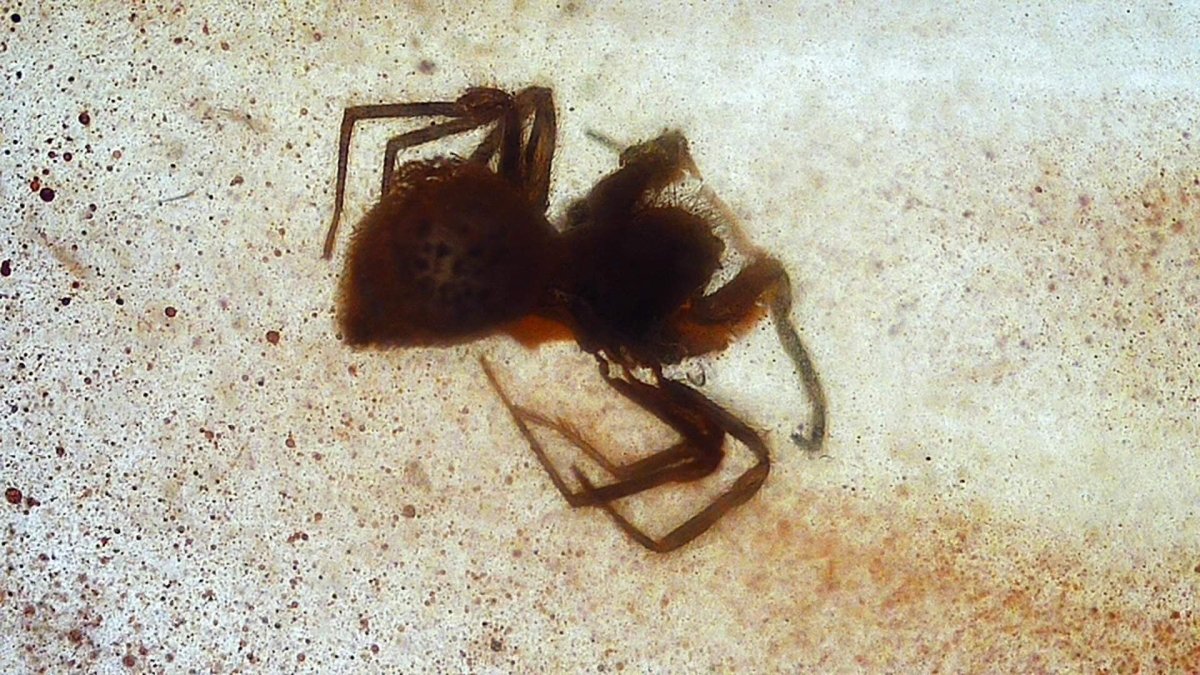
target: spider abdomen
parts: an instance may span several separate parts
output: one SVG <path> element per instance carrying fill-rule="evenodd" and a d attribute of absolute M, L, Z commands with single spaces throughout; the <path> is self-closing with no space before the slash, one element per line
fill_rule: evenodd
<path fill-rule="evenodd" d="M 388 193 L 364 218 L 355 232 L 342 278 L 339 322 L 346 342 L 355 346 L 445 344 L 471 339 L 528 313 L 545 291 L 555 232 L 542 214 L 530 208 L 523 195 L 507 181 L 482 164 L 454 161 L 409 163 L 398 172 Z"/>

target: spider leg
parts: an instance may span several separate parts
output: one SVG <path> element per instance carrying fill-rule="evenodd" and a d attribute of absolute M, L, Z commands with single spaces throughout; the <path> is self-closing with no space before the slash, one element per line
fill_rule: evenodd
<path fill-rule="evenodd" d="M 387 194 L 390 190 L 391 180 L 395 170 L 396 156 L 402 150 L 436 140 L 448 136 L 472 130 L 492 121 L 493 117 L 489 115 L 481 118 L 473 117 L 465 117 L 415 130 L 390 138 L 386 145 L 382 171 L 381 186 L 381 197 Z"/>
<path fill-rule="evenodd" d="M 513 403 L 501 386 L 486 358 L 481 357 L 480 361 L 491 385 L 512 416 L 516 425 L 555 486 L 572 507 L 595 505 L 598 499 L 619 499 L 670 481 L 691 480 L 710 474 L 720 462 L 723 434 L 705 434 L 689 429 L 680 430 L 680 421 L 664 419 L 684 436 L 684 440 L 643 459 L 624 465 L 613 463 L 569 425 L 553 420 Z M 590 491 L 573 492 L 553 465 L 544 448 L 530 429 L 531 423 L 552 429 L 597 462 L 607 471 L 618 478 L 618 482 Z M 631 400 L 660 417 L 664 396 L 654 387 L 642 384 L 651 394 L 637 395 Z M 706 441 L 702 446 L 697 444 L 697 438 Z"/>
<path fill-rule="evenodd" d="M 614 474 L 623 471 L 623 467 L 612 462 L 592 444 L 584 438 L 574 426 L 561 419 L 551 419 L 530 409 L 515 405 L 511 408 L 526 421 L 553 430 L 563 436 L 568 442 L 582 450 L 586 455 L 599 464 L 607 471 Z"/>
<path fill-rule="evenodd" d="M 328 259 L 331 255 L 343 207 L 349 150 L 353 129 L 358 120 L 422 117 L 448 117 L 457 119 L 409 132 L 390 139 L 386 147 L 381 185 L 382 194 L 386 194 L 393 174 L 396 154 L 403 149 L 476 128 L 492 121 L 512 107 L 512 99 L 507 93 L 492 89 L 472 89 L 454 102 L 421 102 L 356 106 L 345 109 L 339 135 L 338 162 L 336 179 L 334 212 L 325 242 L 322 257 Z"/>
<path fill-rule="evenodd" d="M 616 482 L 586 491 L 594 502 L 604 503 L 632 495 L 671 482 L 686 482 L 700 479 L 716 471 L 723 457 L 724 432 L 712 423 L 710 417 L 697 410 L 690 399 L 699 396 L 695 391 L 677 382 L 659 377 L 658 385 L 650 385 L 634 379 L 628 380 L 612 377 L 602 368 L 607 383 L 621 394 L 674 429 L 683 437 L 683 441 L 624 467 Z"/>
<path fill-rule="evenodd" d="M 489 165 L 498 150 L 502 129 L 502 125 L 495 125 L 488 133 L 472 153 L 468 161 L 475 163 Z"/>
<path fill-rule="evenodd" d="M 551 167 L 556 141 L 556 115 L 551 90 L 543 87 L 529 87 L 514 95 L 515 115 L 492 129 L 470 157 L 470 162 L 490 163 L 496 152 L 501 151 L 500 172 L 525 191 L 527 202 L 543 211 L 547 208 Z M 524 122 L 530 118 L 528 140 L 524 140 Z M 525 143 L 522 151 L 521 142 Z"/>
<path fill-rule="evenodd" d="M 651 456 L 623 465 L 614 463 L 581 434 L 573 425 L 561 419 L 551 419 L 535 411 L 513 404 L 512 408 L 526 421 L 553 430 L 574 446 L 578 448 L 610 474 L 618 478 L 626 478 L 691 456 L 686 451 L 686 442 L 680 442 Z"/>
<path fill-rule="evenodd" d="M 811 359 L 790 318 L 792 303 L 790 278 L 780 264 L 753 246 L 740 224 L 740 219 L 712 188 L 704 183 L 702 190 L 706 199 L 718 212 L 728 227 L 735 246 L 745 254 L 754 258 L 753 262 L 728 284 L 707 297 L 707 307 L 701 308 L 711 316 L 716 316 L 714 305 L 730 307 L 746 306 L 746 300 L 756 296 L 755 287 L 766 293 L 771 290 L 768 305 L 780 344 L 793 363 L 813 404 L 812 429 L 802 443 L 811 454 L 819 454 L 823 446 L 826 433 L 827 401 L 822 384 Z M 703 179 L 693 163 L 691 163 L 693 176 Z M 748 274 L 745 282 L 737 283 L 743 274 Z M 728 293 L 721 292 L 733 285 Z"/>
<path fill-rule="evenodd" d="M 687 405 L 693 413 L 701 415 L 724 432 L 744 443 L 756 457 L 757 462 L 740 476 L 734 483 L 700 511 L 660 539 L 652 538 L 617 511 L 609 500 L 597 499 L 598 504 L 627 535 L 650 550 L 665 553 L 685 545 L 707 531 L 730 510 L 746 502 L 759 490 L 769 474 L 770 466 L 769 454 L 761 437 L 743 422 L 693 390 L 681 384 L 674 383 L 678 388 L 675 393 L 679 403 Z M 595 487 L 576 467 L 573 471 L 583 487 L 583 491 L 598 494 L 605 489 Z"/>
<path fill-rule="evenodd" d="M 551 89 L 540 87 L 529 87 L 517 93 L 515 98 L 516 106 L 522 118 L 532 116 L 530 132 L 521 160 L 521 180 L 519 184 L 525 187 L 528 201 L 539 209 L 544 211 L 547 207 L 552 164 L 556 143 L 556 115 Z"/>
<path fill-rule="evenodd" d="M 460 109 L 454 102 L 419 102 L 410 103 L 367 105 L 350 107 L 344 110 L 339 136 L 337 173 L 335 181 L 335 197 L 334 212 L 324 245 L 323 259 L 330 257 L 343 206 L 348 163 L 349 148 L 354 126 L 359 120 L 374 119 L 430 116 L 448 116 L 456 114 Z"/>
<path fill-rule="evenodd" d="M 814 407 L 810 432 L 804 442 L 810 452 L 819 453 L 825 439 L 827 402 L 823 388 L 811 359 L 790 319 L 792 304 L 790 279 L 781 264 L 769 256 L 760 254 L 726 284 L 712 293 L 696 300 L 673 321 L 686 355 L 698 355 L 722 349 L 737 334 L 748 328 L 760 316 L 764 302 L 772 317 L 778 340 L 794 366 Z"/>
<path fill-rule="evenodd" d="M 774 293 L 787 292 L 787 275 L 781 264 L 773 258 L 764 255 L 756 258 L 742 268 L 734 278 L 711 293 L 695 300 L 688 309 L 687 320 L 703 325 L 724 325 L 736 323 L 760 309 L 764 297 Z"/>
<path fill-rule="evenodd" d="M 688 544 L 711 528 L 725 513 L 749 500 L 761 487 L 769 472 L 769 464 L 759 464 L 748 470 L 725 492 L 720 495 L 701 511 L 657 541 L 634 525 L 607 502 L 600 502 L 599 506 L 604 510 L 623 532 L 646 548 L 659 553 L 666 553 Z M 575 475 L 584 487 L 585 492 L 594 489 L 589 480 L 576 468 Z"/>
<path fill-rule="evenodd" d="M 792 303 L 790 280 L 785 272 L 780 268 L 781 277 L 776 292 L 770 297 L 769 306 L 778 339 L 784 351 L 788 355 L 801 379 L 813 406 L 811 421 L 811 429 L 806 437 L 801 437 L 806 450 L 813 455 L 820 455 L 826 438 L 827 401 L 824 389 L 811 358 L 790 318 Z"/>
<path fill-rule="evenodd" d="M 690 173 L 695 173 L 694 163 L 687 148 L 686 139 L 678 132 L 667 132 L 654 139 L 625 149 L 620 154 L 620 168 L 599 181 L 582 201 L 576 205 L 578 219 L 587 219 L 602 222 L 626 218 L 637 209 L 639 201 Z"/>
<path fill-rule="evenodd" d="M 555 486 L 572 507 L 585 505 L 587 501 L 581 501 L 580 496 L 570 490 L 550 461 L 545 450 L 526 424 L 526 416 L 523 409 L 514 404 L 500 385 L 488 361 L 484 357 L 480 357 L 480 363 L 492 387 L 510 413 L 518 429 L 525 438 L 531 449 Z"/>

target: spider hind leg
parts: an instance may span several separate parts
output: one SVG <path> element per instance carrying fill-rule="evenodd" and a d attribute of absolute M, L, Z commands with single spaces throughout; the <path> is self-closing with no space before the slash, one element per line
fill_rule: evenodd
<path fill-rule="evenodd" d="M 759 435 L 743 422 L 686 385 L 662 378 L 655 384 L 612 377 L 602 368 L 607 382 L 617 391 L 676 430 L 683 437 L 681 441 L 646 457 L 624 465 L 614 464 L 566 422 L 550 419 L 513 403 L 499 383 L 487 359 L 481 358 L 481 364 L 492 386 L 509 411 L 522 434 L 556 487 L 572 507 L 596 506 L 604 510 L 627 536 L 654 552 L 666 552 L 683 546 L 701 535 L 718 522 L 727 512 L 751 498 L 761 487 L 769 473 L 770 461 L 765 444 Z M 641 493 L 671 482 L 692 482 L 709 476 L 717 470 L 724 455 L 723 446 L 727 437 L 732 437 L 744 444 L 755 457 L 755 463 L 705 506 L 663 537 L 656 539 L 634 524 L 613 506 L 614 501 Z M 531 424 L 551 429 L 592 459 L 617 480 L 597 487 L 577 466 L 571 466 L 574 477 L 581 487 L 578 491 L 571 490 L 532 431 Z"/>

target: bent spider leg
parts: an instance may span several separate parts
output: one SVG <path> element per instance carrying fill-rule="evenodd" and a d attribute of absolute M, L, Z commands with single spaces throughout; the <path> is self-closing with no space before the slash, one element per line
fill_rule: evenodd
<path fill-rule="evenodd" d="M 524 437 L 540 463 L 556 487 L 571 507 L 576 507 L 588 504 L 586 496 L 572 492 L 552 465 L 544 449 L 526 424 L 524 415 L 527 411 L 514 404 L 500 385 L 487 359 L 481 356 L 480 363 L 492 387 L 508 410 L 520 432 Z"/>
<path fill-rule="evenodd" d="M 523 191 L 527 202 L 543 211 L 548 207 L 550 174 L 556 139 L 556 117 L 551 90 L 540 87 L 529 87 L 514 95 L 512 109 L 508 110 L 471 155 L 470 161 L 487 164 L 499 153 L 497 172 Z M 525 122 L 529 120 L 529 137 L 525 139 Z"/>
<path fill-rule="evenodd" d="M 528 138 L 521 161 L 521 179 L 518 184 L 526 187 L 526 201 L 543 211 L 548 207 L 551 170 L 556 144 L 556 113 L 551 90 L 543 87 L 528 87 L 515 95 L 516 106 L 522 119 L 533 116 Z"/>
<path fill-rule="evenodd" d="M 731 280 L 711 293 L 696 299 L 687 310 L 686 319 L 701 325 L 722 325 L 735 324 L 756 313 L 764 296 L 780 292 L 781 280 L 786 278 L 786 273 L 779 262 L 773 258 L 763 255 L 753 260 L 742 268 Z"/>
<path fill-rule="evenodd" d="M 437 116 L 452 116 L 460 110 L 455 102 L 419 102 L 410 103 L 367 105 L 348 107 L 344 111 L 339 134 L 338 160 L 337 173 L 335 181 L 335 195 L 334 212 L 330 227 L 327 233 L 323 257 L 329 259 L 344 201 L 345 184 L 347 173 L 349 148 L 354 126 L 359 120 L 406 117 Z"/>
<path fill-rule="evenodd" d="M 618 512 L 608 500 L 598 499 L 598 504 L 627 535 L 648 549 L 661 553 L 669 552 L 687 544 L 704 533 L 714 525 L 730 510 L 746 502 L 757 493 L 767 478 L 770 468 L 769 454 L 762 438 L 746 424 L 690 388 L 676 383 L 680 390 L 675 394 L 686 398 L 695 411 L 747 446 L 758 461 L 737 478 L 734 483 L 700 511 L 660 539 L 652 538 Z M 596 488 L 576 467 L 574 471 L 585 492 L 597 493 L 604 488 Z"/>
<path fill-rule="evenodd" d="M 691 403 L 681 400 L 697 394 L 685 385 L 660 377 L 657 386 L 647 384 L 635 379 L 627 380 L 612 377 L 602 369 L 606 380 L 616 391 L 672 428 L 683 437 L 682 441 L 626 466 L 616 482 L 587 490 L 594 501 L 607 502 L 636 494 L 670 482 L 686 482 L 703 478 L 716 470 L 723 457 L 724 432 L 713 425 L 709 416 L 695 410 Z"/>
<path fill-rule="evenodd" d="M 509 180 L 512 185 L 517 186 L 522 185 L 521 164 L 521 150 L 522 138 L 521 117 L 515 105 L 510 105 L 504 111 L 497 123 L 497 129 L 499 137 L 497 165 L 497 173 Z"/>
<path fill-rule="evenodd" d="M 561 419 L 551 419 L 537 412 L 521 406 L 513 406 L 526 421 L 556 432 L 572 445 L 578 448 L 610 474 L 619 479 L 632 478 L 691 457 L 693 453 L 687 450 L 687 441 L 682 441 L 652 455 L 626 464 L 615 464 L 580 433 L 577 428 Z M 608 498 L 615 499 L 641 490 L 634 490 Z"/>
<path fill-rule="evenodd" d="M 613 463 L 588 441 L 583 436 L 573 425 L 561 419 L 551 419 L 535 411 L 519 406 L 514 406 L 521 416 L 528 422 L 553 430 L 564 438 L 572 445 L 580 449 L 590 458 L 612 475 L 621 475 L 625 471 L 624 467 Z"/>
<path fill-rule="evenodd" d="M 576 208 L 585 209 L 591 219 L 602 222 L 623 218 L 636 211 L 640 202 L 689 173 L 697 174 L 694 163 L 686 147 L 686 141 L 679 132 L 672 131 L 646 142 L 624 148 L 620 153 L 620 168 L 599 181 Z M 593 138 L 607 138 L 597 132 L 589 132 Z"/>
<path fill-rule="evenodd" d="M 489 165 L 499 146 L 501 129 L 502 125 L 495 125 L 488 133 L 468 158 L 469 162 L 480 164 Z"/>
<path fill-rule="evenodd" d="M 507 409 L 541 465 L 571 507 L 594 505 L 594 494 L 579 492 L 572 492 L 550 460 L 544 448 L 529 428 L 529 424 L 535 424 L 554 430 L 570 443 L 585 453 L 611 474 L 619 478 L 629 477 L 655 469 L 664 464 L 677 463 L 682 459 L 690 458 L 695 453 L 686 447 L 686 442 L 677 444 L 651 456 L 623 466 L 612 463 L 597 449 L 568 424 L 550 419 L 538 413 L 514 404 L 499 383 L 489 362 L 484 357 L 480 357 L 480 362 L 491 385 Z M 625 492 L 612 498 L 618 498 L 633 493 Z"/>
<path fill-rule="evenodd" d="M 790 318 L 792 303 L 790 276 L 778 261 L 766 255 L 760 254 L 724 286 L 694 302 L 680 320 L 705 327 L 728 328 L 728 333 L 736 332 L 738 325 L 754 314 L 761 300 L 765 299 L 779 342 L 791 361 L 813 406 L 810 432 L 798 441 L 810 453 L 819 454 L 825 440 L 827 403 L 823 388 L 811 359 Z M 692 355 L 703 353 L 724 339 L 724 335 L 711 336 L 711 330 L 701 330 L 693 340 L 697 344 L 685 345 L 685 350 Z"/>
<path fill-rule="evenodd" d="M 693 176 L 701 181 L 700 191 L 703 196 L 719 214 L 721 220 L 727 227 L 736 247 L 740 252 L 749 257 L 754 257 L 759 253 L 759 249 L 752 243 L 741 226 L 741 221 L 725 201 L 721 199 L 711 187 L 704 181 L 703 177 L 693 163 Z"/>
<path fill-rule="evenodd" d="M 682 473 L 673 477 L 664 477 L 660 475 L 662 469 L 690 460 L 689 467 L 694 463 L 695 452 L 691 449 L 689 441 L 681 441 L 651 455 L 626 464 L 615 464 L 581 435 L 575 427 L 561 420 L 552 420 L 532 410 L 519 406 L 513 406 L 526 421 L 552 430 L 562 436 L 567 442 L 581 450 L 611 475 L 617 478 L 618 482 L 593 490 L 592 496 L 606 501 L 625 497 L 654 487 L 669 480 L 681 480 Z"/>
<path fill-rule="evenodd" d="M 489 123 L 493 120 L 493 116 L 489 115 L 481 117 L 465 117 L 415 130 L 390 138 L 386 144 L 382 170 L 381 189 L 381 197 L 389 192 L 392 177 L 395 171 L 395 159 L 400 151 L 448 136 L 469 131 Z"/>
<path fill-rule="evenodd" d="M 807 437 L 796 435 L 792 437 L 806 446 L 805 450 L 813 455 L 820 455 L 824 445 L 826 433 L 827 400 L 819 377 L 811 359 L 790 318 L 792 303 L 790 280 L 786 272 L 782 272 L 779 288 L 771 297 L 769 307 L 778 339 L 784 351 L 790 358 L 803 383 L 813 406 L 813 411 L 811 420 L 812 428 Z"/>
<path fill-rule="evenodd" d="M 331 255 L 344 203 L 345 182 L 347 176 L 349 148 L 354 126 L 360 120 L 419 117 L 449 117 L 458 119 L 402 134 L 389 140 L 386 148 L 381 186 L 382 194 L 386 194 L 394 168 L 395 156 L 402 149 L 473 129 L 492 121 L 511 105 L 511 99 L 501 91 L 478 90 L 452 102 L 422 102 L 355 106 L 345 109 L 339 135 L 338 161 L 335 189 L 334 213 L 327 233 L 322 257 L 328 259 Z"/>
<path fill-rule="evenodd" d="M 757 301 L 758 295 L 769 292 L 768 306 L 781 346 L 792 362 L 813 405 L 812 428 L 807 437 L 801 436 L 798 442 L 811 454 L 819 454 L 824 444 L 826 432 L 827 401 L 822 384 L 809 354 L 790 319 L 792 299 L 790 278 L 780 264 L 752 244 L 741 226 L 741 221 L 732 210 L 704 180 L 693 162 L 690 169 L 694 176 L 701 181 L 701 192 L 725 223 L 736 248 L 754 261 L 740 272 L 730 283 L 709 296 L 707 312 L 713 313 L 713 305 L 725 303 L 732 307 L 741 304 L 745 307 L 747 300 Z M 745 286 L 735 284 L 743 274 L 747 274 Z M 762 289 L 759 294 L 752 293 L 756 285 Z M 731 285 L 735 287 L 726 294 L 721 293 Z M 691 160 L 690 154 L 685 147 L 682 152 Z"/>

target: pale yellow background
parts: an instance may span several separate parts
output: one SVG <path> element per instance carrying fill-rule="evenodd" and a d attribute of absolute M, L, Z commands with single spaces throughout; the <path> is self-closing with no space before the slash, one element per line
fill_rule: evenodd
<path fill-rule="evenodd" d="M 1 19 L 0 259 L 12 261 L 0 284 L 0 482 L 38 503 L 0 504 L 0 660 L 8 671 L 447 671 L 878 671 L 1197 670 L 1200 666 L 1197 398 L 1200 219 L 1198 8 L 1192 4 L 981 3 L 877 9 L 878 3 L 677 4 L 499 3 L 452 11 L 438 4 L 100 3 L 12 5 Z M 786 439 L 806 405 L 766 331 L 708 366 L 708 394 L 768 433 L 777 465 L 761 493 L 688 548 L 662 557 L 635 547 L 598 511 L 571 511 L 539 469 L 479 370 L 478 355 L 494 357 L 516 392 L 565 392 L 561 374 L 584 378 L 595 371 L 564 347 L 530 355 L 502 338 L 449 350 L 351 353 L 336 340 L 332 313 L 338 266 L 317 259 L 331 209 L 337 126 L 347 104 L 451 99 L 473 84 L 517 89 L 534 83 L 554 88 L 561 124 L 551 212 L 554 217 L 615 164 L 612 152 L 586 138 L 590 128 L 630 142 L 681 128 L 710 184 L 739 214 L 750 237 L 786 264 L 797 296 L 793 316 L 827 385 L 830 430 L 825 458 L 807 458 Z M 356 137 L 346 224 L 370 206 L 384 140 L 399 127 L 372 123 Z M 607 403 L 568 395 L 595 420 Z M 49 204 L 29 188 L 33 178 L 57 193 Z"/>

